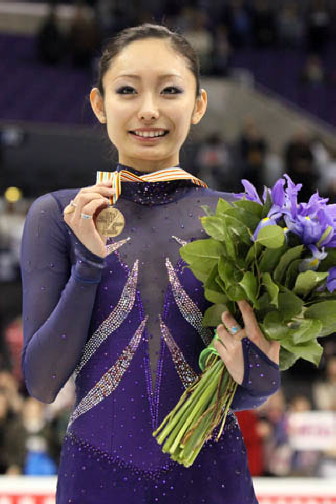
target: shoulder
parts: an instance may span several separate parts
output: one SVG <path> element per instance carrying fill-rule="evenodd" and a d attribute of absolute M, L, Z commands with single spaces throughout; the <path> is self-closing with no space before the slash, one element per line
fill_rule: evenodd
<path fill-rule="evenodd" d="M 213 200 L 213 202 L 217 202 L 220 198 L 225 200 L 229 202 L 234 202 L 238 198 L 236 198 L 234 193 L 224 192 L 214 190 L 210 188 L 204 188 L 202 192 L 203 196 L 209 199 Z"/>
<path fill-rule="evenodd" d="M 42 195 L 35 200 L 33 202 L 29 209 L 28 215 L 37 214 L 37 213 L 44 214 L 51 216 L 63 215 L 63 210 L 76 195 L 80 189 L 64 189 Z"/>

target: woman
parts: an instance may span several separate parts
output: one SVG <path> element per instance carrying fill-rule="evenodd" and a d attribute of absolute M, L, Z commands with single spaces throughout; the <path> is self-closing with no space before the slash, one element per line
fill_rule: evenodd
<path fill-rule="evenodd" d="M 252 504 L 257 502 L 248 470 L 244 445 L 233 412 L 229 416 L 225 430 L 219 442 L 208 442 L 192 467 L 186 470 L 163 453 L 151 434 L 175 404 L 183 391 L 197 376 L 199 353 L 212 338 L 210 331 L 201 326 L 202 313 L 207 306 L 201 285 L 179 258 L 179 247 L 186 242 L 204 237 L 199 221 L 204 203 L 214 208 L 219 197 L 232 198 L 203 187 L 199 181 L 182 172 L 168 169 L 178 165 L 180 150 L 192 124 L 198 123 L 206 110 L 206 92 L 199 89 L 198 60 L 186 39 L 161 26 L 144 25 L 123 31 L 107 47 L 101 59 L 98 83 L 90 95 L 93 110 L 99 121 L 106 125 L 109 138 L 118 150 L 119 163 L 115 170 L 126 178 L 151 174 L 160 181 L 122 181 L 119 199 L 119 186 L 101 182 L 79 190 L 63 190 L 41 197 L 33 204 L 26 221 L 22 261 L 24 300 L 25 343 L 23 362 L 27 386 L 31 394 L 43 401 L 51 402 L 73 372 L 76 377 L 77 399 L 63 447 L 59 471 L 57 503 L 126 503 L 199 503 Z M 218 329 L 221 341 L 217 349 L 235 380 L 240 384 L 233 405 L 233 409 L 246 409 L 261 404 L 279 385 L 278 344 L 265 342 L 249 304 L 240 302 L 245 328 L 241 329 L 230 314 L 223 313 L 223 324 Z M 109 227 L 109 223 L 96 216 L 117 199 L 113 207 L 119 210 L 114 234 L 120 234 L 106 243 L 101 226 Z M 164 180 L 173 172 L 174 180 Z"/>

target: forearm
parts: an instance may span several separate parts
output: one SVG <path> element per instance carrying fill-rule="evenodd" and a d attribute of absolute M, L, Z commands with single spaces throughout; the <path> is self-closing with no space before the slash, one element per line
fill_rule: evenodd
<path fill-rule="evenodd" d="M 78 263 L 72 269 L 71 275 L 61 295 L 57 304 L 48 318 L 33 334 L 25 347 L 23 355 L 23 367 L 27 388 L 30 394 L 44 402 L 52 402 L 60 389 L 66 382 L 73 372 L 79 360 L 88 336 L 92 310 L 94 305 L 97 287 L 100 280 L 101 270 L 85 263 Z M 36 305 L 32 311 L 39 309 Z"/>
<path fill-rule="evenodd" d="M 275 393 L 280 388 L 280 375 L 279 366 L 268 358 L 260 349 L 247 338 L 242 341 L 243 346 L 244 360 L 244 378 L 242 384 L 238 386 L 234 398 L 231 408 L 236 411 L 240 410 L 253 409 L 263 404 L 269 396 Z"/>

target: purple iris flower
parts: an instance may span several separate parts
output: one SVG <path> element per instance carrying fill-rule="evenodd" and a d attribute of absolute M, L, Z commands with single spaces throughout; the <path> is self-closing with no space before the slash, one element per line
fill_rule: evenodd
<path fill-rule="evenodd" d="M 272 225 L 276 225 L 277 223 L 277 221 L 275 217 L 266 217 L 261 220 L 255 230 L 252 238 L 254 242 L 255 241 L 256 241 L 258 235 L 261 229 L 265 227 L 266 226 Z"/>
<path fill-rule="evenodd" d="M 281 208 L 282 207 L 284 206 L 286 194 L 284 188 L 285 184 L 285 180 L 281 177 L 274 185 L 272 189 L 271 190 L 271 197 L 273 204 Z"/>
<path fill-rule="evenodd" d="M 236 199 L 237 198 L 244 198 L 248 200 L 256 202 L 260 204 L 262 204 L 262 202 L 258 194 L 256 189 L 252 183 L 245 179 L 242 179 L 241 181 L 244 187 L 245 191 L 246 192 L 242 193 L 235 194 Z"/>
<path fill-rule="evenodd" d="M 328 254 L 325 251 L 323 247 L 321 251 L 314 245 L 309 245 L 308 247 L 312 253 L 312 256 L 308 258 L 303 259 L 301 263 L 300 264 L 299 269 L 301 272 L 309 270 L 317 270 L 321 261 L 326 258 Z"/>
<path fill-rule="evenodd" d="M 262 205 L 266 203 L 268 196 L 271 198 L 272 205 L 266 217 L 260 221 L 255 231 L 252 239 L 255 240 L 260 230 L 267 225 L 274 225 L 278 223 L 280 219 L 284 219 L 286 225 L 289 231 L 299 236 L 303 244 L 307 246 L 312 245 L 316 245 L 319 249 L 326 246 L 331 247 L 336 247 L 336 205 L 327 205 L 328 199 L 320 196 L 317 192 L 310 197 L 308 202 L 298 203 L 298 194 L 303 184 L 295 184 L 287 174 L 283 174 L 285 175 L 277 181 L 271 189 L 265 187 L 263 193 L 262 200 L 259 196 L 254 185 L 247 180 L 241 180 L 246 192 L 234 195 L 238 198 L 244 198 Z"/>
<path fill-rule="evenodd" d="M 327 278 L 326 286 L 329 292 L 333 292 L 336 288 L 336 267 L 333 267 L 329 269 L 329 275 Z"/>

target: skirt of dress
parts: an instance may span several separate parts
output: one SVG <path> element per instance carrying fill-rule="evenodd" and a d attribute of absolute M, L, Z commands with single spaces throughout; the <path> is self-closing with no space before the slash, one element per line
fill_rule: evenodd
<path fill-rule="evenodd" d="M 130 464 L 100 451 L 70 434 L 66 436 L 62 451 L 59 472 L 56 504 L 178 504 L 258 504 L 247 464 L 246 450 L 237 424 L 225 432 L 219 442 L 208 441 L 192 466 L 187 468 L 169 460 L 169 468 L 148 471 L 140 470 Z"/>

